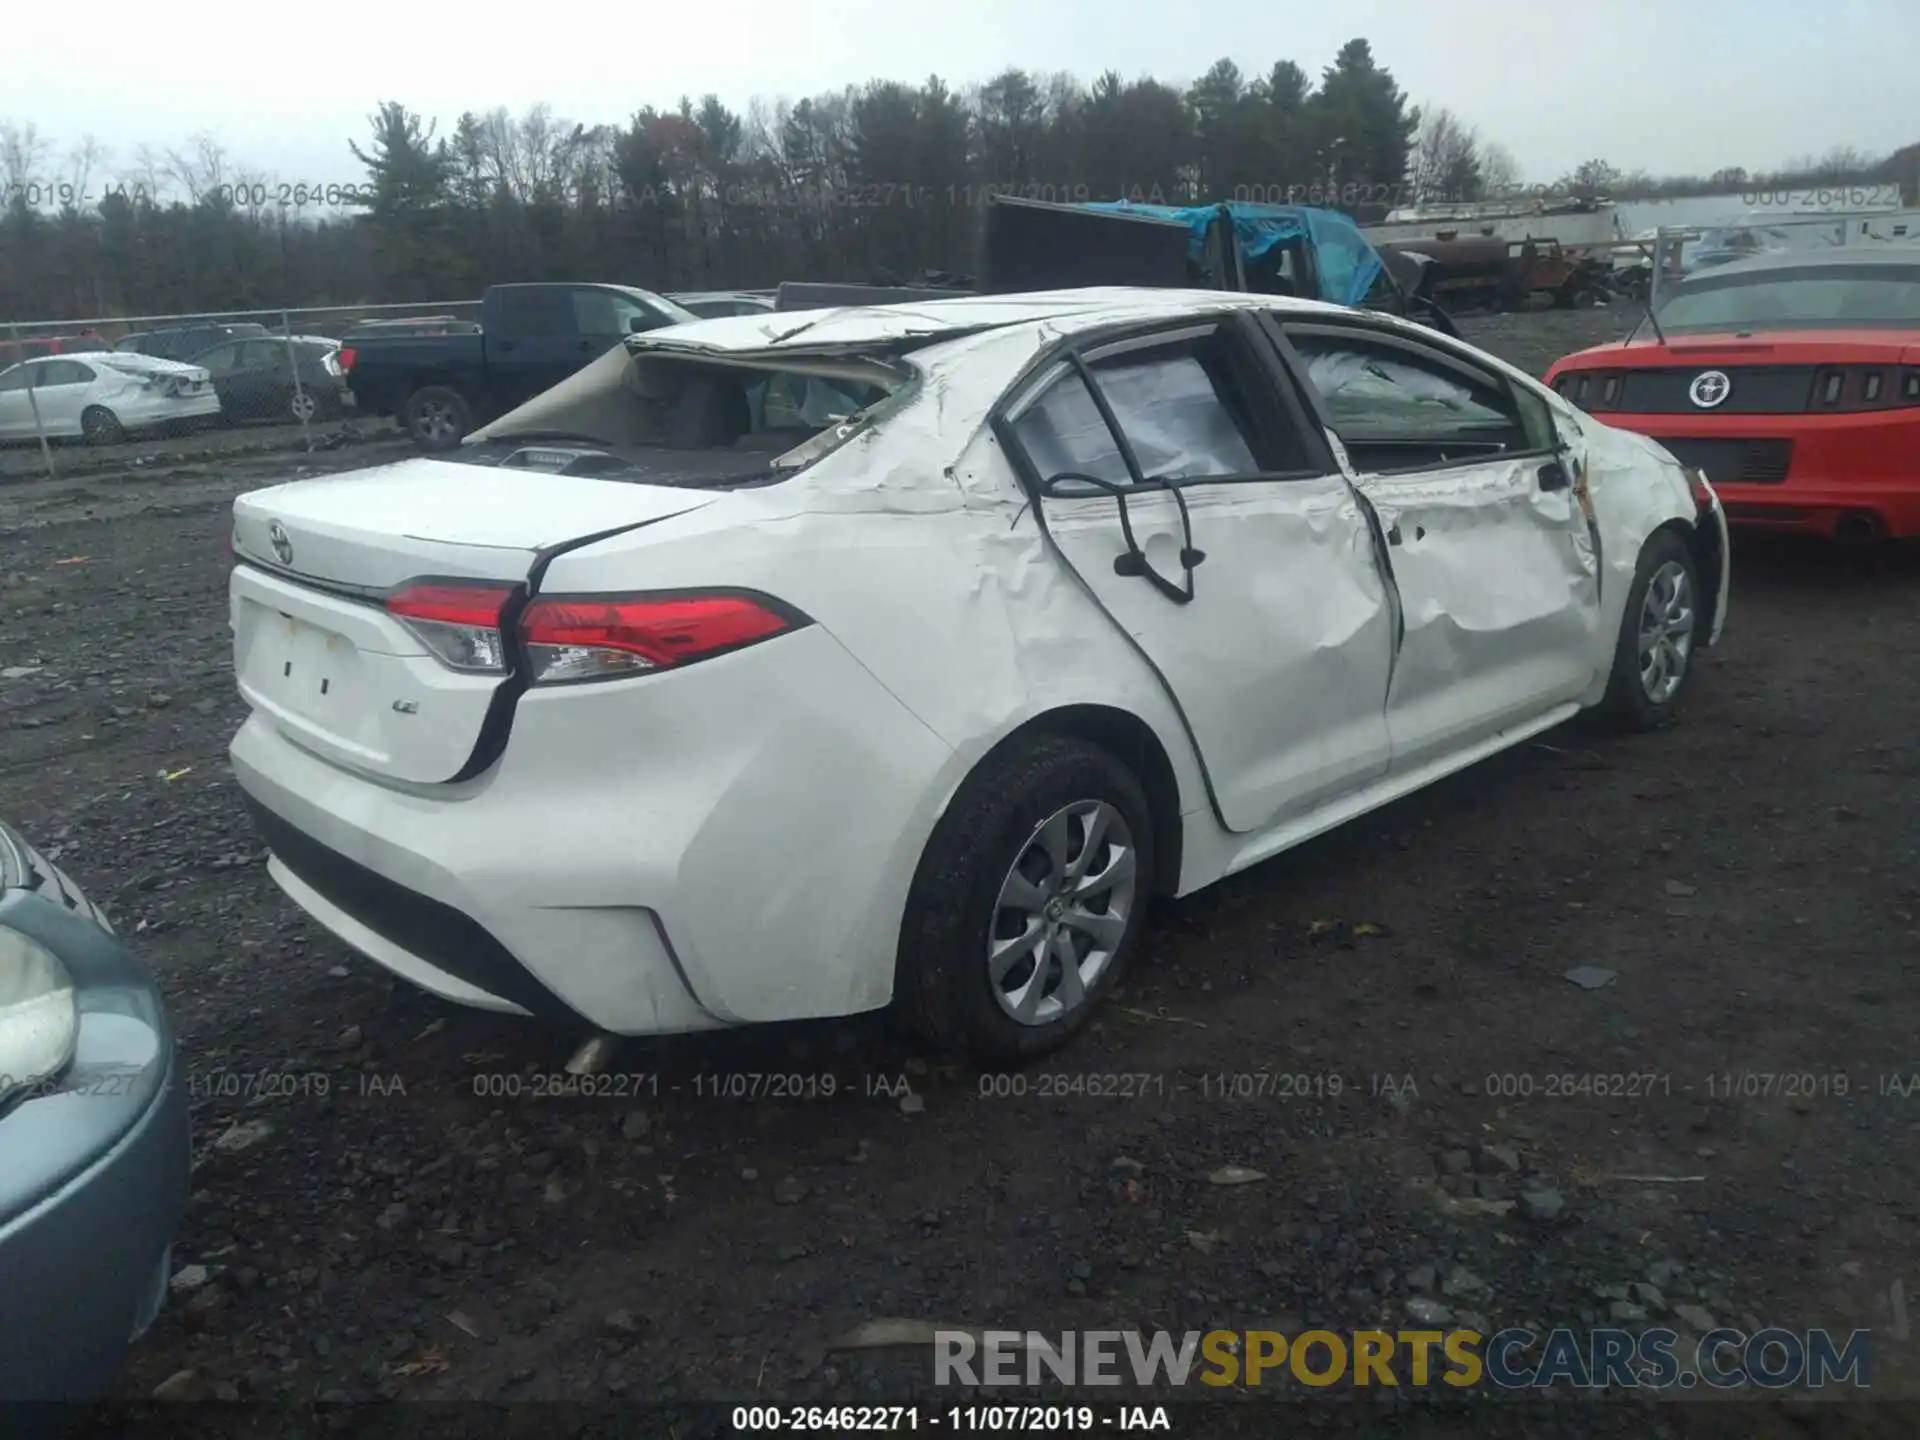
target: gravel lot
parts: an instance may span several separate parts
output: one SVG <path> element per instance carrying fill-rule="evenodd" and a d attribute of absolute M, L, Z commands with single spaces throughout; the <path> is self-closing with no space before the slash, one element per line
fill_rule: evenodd
<path fill-rule="evenodd" d="M 1875 1330 L 1875 1393 L 1913 1395 L 1902 1291 L 1920 1222 L 1920 1102 L 1886 1092 L 1920 1060 L 1910 988 L 1920 964 L 1915 816 L 1920 564 L 1900 553 L 1865 564 L 1816 546 L 1737 544 L 1732 620 L 1676 729 L 1622 741 L 1573 725 L 1162 912 L 1126 991 L 1084 1040 L 1015 1082 L 929 1063 L 862 1021 L 627 1048 L 613 1069 L 637 1077 L 626 1100 L 532 1098 L 578 1037 L 448 1007 L 389 979 L 307 923 L 270 883 L 224 759 L 241 714 L 229 671 L 224 540 L 232 495 L 278 479 L 398 457 L 401 442 L 371 438 L 308 455 L 283 431 L 73 455 L 58 482 L 29 478 L 38 456 L 13 451 L 0 472 L 0 807 L 99 899 L 163 981 L 191 1066 L 198 1161 L 172 1305 L 139 1351 L 125 1393 L 292 1403 L 380 1398 L 869 1402 L 929 1391 L 924 1362 L 904 1352 L 840 1352 L 829 1341 L 880 1316 L 995 1328 L 1397 1328 L 1420 1295 L 1480 1328 L 1654 1319 Z M 1912 1434 L 1910 1411 L 1618 1404 L 1547 1407 L 1575 1428 L 1523 1433 Z M 1469 337 L 1531 368 L 1613 332 L 1599 311 L 1485 318 Z M 1442 1394 L 1390 1409 L 1402 1434 L 1491 1433 L 1486 1401 Z M 831 1098 L 716 1098 L 711 1076 L 802 1074 Z M 1388 1409 L 1324 1403 L 1288 1423 L 1381 1432 Z M 1547 1094 L 1560 1075 L 1647 1075 L 1637 1095 Z M 1270 1433 L 1235 1406 L 1178 1433 Z M 1137 1075 L 1131 1098 L 1078 1093 L 1074 1076 Z M 1617 972 L 1594 992 L 1563 978 L 1577 965 Z M 1263 1172 L 1248 1185 L 1210 1183 L 1229 1164 Z M 1774 1076 L 1771 1095 L 1743 1094 L 1743 1075 Z"/>

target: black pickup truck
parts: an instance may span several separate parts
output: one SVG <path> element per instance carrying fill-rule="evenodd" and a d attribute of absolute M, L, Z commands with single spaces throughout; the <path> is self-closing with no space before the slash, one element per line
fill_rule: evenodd
<path fill-rule="evenodd" d="M 493 286 L 483 296 L 479 333 L 357 336 L 343 347 L 339 359 L 359 413 L 397 417 L 421 447 L 431 450 L 452 449 L 468 432 L 564 380 L 632 334 L 696 320 L 697 316 L 659 294 L 620 285 L 544 282 Z"/>

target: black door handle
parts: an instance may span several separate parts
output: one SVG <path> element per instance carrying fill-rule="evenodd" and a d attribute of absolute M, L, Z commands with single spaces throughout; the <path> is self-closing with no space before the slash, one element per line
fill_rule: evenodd
<path fill-rule="evenodd" d="M 517 342 L 512 340 L 500 340 L 497 347 L 502 352 L 512 351 L 517 347 Z"/>
<path fill-rule="evenodd" d="M 1559 460 L 1552 460 L 1543 465 L 1537 476 L 1539 488 L 1544 492 L 1564 490 L 1571 487 L 1571 479 L 1564 465 Z"/>

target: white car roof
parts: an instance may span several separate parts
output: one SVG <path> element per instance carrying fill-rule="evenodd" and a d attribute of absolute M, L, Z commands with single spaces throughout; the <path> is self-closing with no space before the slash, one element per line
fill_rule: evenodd
<path fill-rule="evenodd" d="M 1041 324 L 1066 332 L 1235 308 L 1266 308 L 1301 314 L 1353 312 L 1320 302 L 1261 294 L 1138 287 L 1090 287 L 1074 289 L 724 317 L 690 322 L 632 337 L 628 347 L 636 352 L 690 350 L 732 354 L 865 349 L 910 339 L 928 343 L 981 331 Z"/>

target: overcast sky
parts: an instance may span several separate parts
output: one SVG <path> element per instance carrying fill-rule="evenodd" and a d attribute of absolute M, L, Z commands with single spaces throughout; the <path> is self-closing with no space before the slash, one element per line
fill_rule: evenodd
<path fill-rule="evenodd" d="M 1107 68 L 1184 84 L 1225 54 L 1251 78 L 1286 57 L 1316 77 L 1346 39 L 1364 35 L 1415 103 L 1445 105 L 1513 152 L 1528 182 L 1551 181 L 1593 155 L 1626 169 L 1700 173 L 1735 164 L 1758 170 L 1845 144 L 1877 155 L 1920 139 L 1920 0 L 1625 0 L 1527 5 L 1501 0 L 1231 0 L 1204 7 L 1172 0 L 809 0 L 718 0 L 686 5 L 570 0 L 317 6 L 304 0 L 91 1 L 79 7 L 11 0 L 0 11 L 0 120 L 32 123 L 64 149 L 90 131 L 122 169 L 139 146 L 180 147 L 195 131 L 215 134 L 234 164 L 289 182 L 364 180 L 346 142 L 364 139 L 374 105 L 394 98 L 449 123 L 461 110 L 550 102 L 559 117 L 588 123 L 621 122 L 638 107 L 714 92 L 737 108 L 756 95 L 799 97 L 881 77 L 916 82 L 935 72 L 960 89 L 1011 65 L 1090 78 Z"/>

